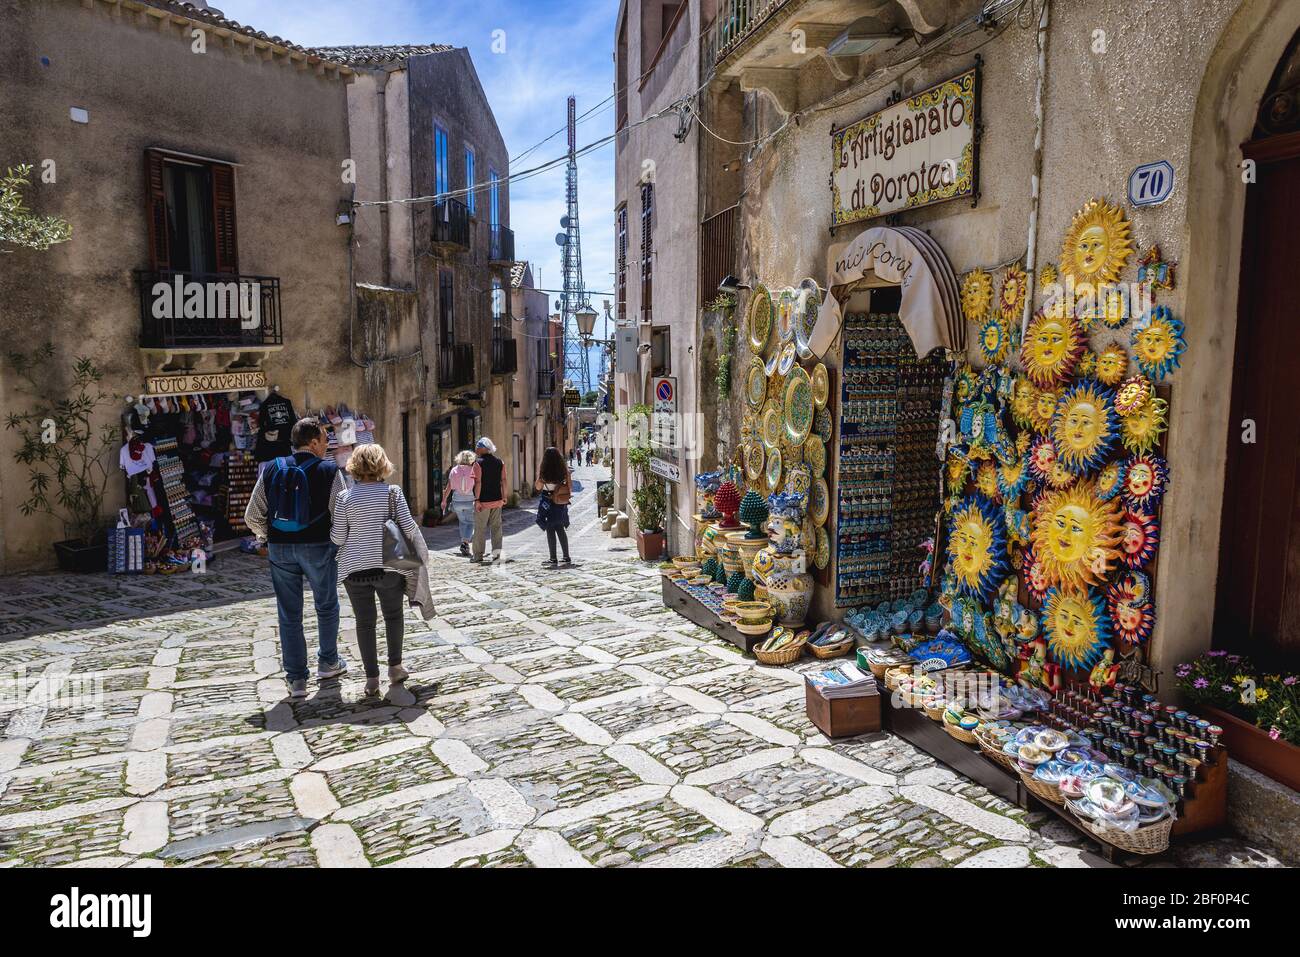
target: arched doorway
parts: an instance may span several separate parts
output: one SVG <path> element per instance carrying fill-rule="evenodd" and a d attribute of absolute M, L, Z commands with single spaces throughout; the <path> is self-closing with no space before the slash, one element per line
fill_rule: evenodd
<path fill-rule="evenodd" d="M 1242 146 L 1247 188 L 1243 229 L 1237 327 L 1219 556 L 1219 578 L 1213 638 L 1216 647 L 1249 655 L 1262 665 L 1294 667 L 1300 663 L 1300 415 L 1296 415 L 1296 383 L 1300 381 L 1300 334 L 1297 330 L 1293 274 L 1297 263 L 1295 236 L 1300 217 L 1300 36 L 1297 32 L 1279 63 L 1259 109 L 1252 138 Z"/>

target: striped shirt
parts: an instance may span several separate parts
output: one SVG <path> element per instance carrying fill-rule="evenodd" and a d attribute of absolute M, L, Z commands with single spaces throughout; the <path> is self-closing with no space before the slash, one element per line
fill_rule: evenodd
<path fill-rule="evenodd" d="M 428 561 L 428 550 L 419 527 L 413 518 L 399 487 L 380 482 L 355 484 L 338 495 L 335 503 L 331 539 L 340 549 L 337 557 L 339 578 L 343 579 L 355 572 L 383 568 L 383 527 L 388 515 L 389 496 L 391 488 L 395 519 L 421 559 Z M 413 575 L 416 569 L 404 574 Z"/>

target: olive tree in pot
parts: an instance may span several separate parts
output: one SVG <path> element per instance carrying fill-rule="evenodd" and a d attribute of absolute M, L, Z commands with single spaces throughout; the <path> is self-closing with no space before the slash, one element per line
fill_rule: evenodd
<path fill-rule="evenodd" d="M 15 432 L 20 442 L 13 459 L 28 470 L 28 497 L 18 505 L 24 516 L 46 514 L 63 522 L 66 539 L 52 543 L 60 569 L 67 571 L 102 571 L 106 568 L 107 552 L 104 504 L 112 463 L 111 451 L 120 442 L 116 425 L 103 422 L 113 398 L 100 387 L 103 374 L 91 358 L 76 357 L 73 362 L 66 398 L 54 399 L 47 397 L 54 384 L 66 378 L 58 371 L 53 344 L 47 343 L 30 353 L 6 352 L 7 360 L 35 398 L 32 406 L 26 410 L 6 413 L 6 428 Z"/>
<path fill-rule="evenodd" d="M 632 503 L 637 531 L 638 553 L 643 560 L 659 559 L 664 549 L 664 522 L 666 517 L 667 503 L 663 482 L 652 473 L 650 468 L 651 452 L 648 436 L 644 428 L 631 428 L 629 432 L 628 460 L 636 479 L 636 485 L 632 493 Z M 634 406 L 629 413 L 640 416 L 642 422 L 646 422 L 650 409 L 646 406 Z"/>

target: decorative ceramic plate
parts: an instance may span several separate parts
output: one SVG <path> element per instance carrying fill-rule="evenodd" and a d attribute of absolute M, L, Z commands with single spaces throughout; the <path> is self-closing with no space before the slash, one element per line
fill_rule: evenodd
<path fill-rule="evenodd" d="M 782 460 L 779 448 L 771 448 L 768 453 L 765 475 L 768 492 L 775 493 L 779 487 L 782 470 Z"/>
<path fill-rule="evenodd" d="M 772 300 L 766 288 L 760 284 L 755 287 L 748 308 L 748 320 L 749 342 L 754 353 L 762 354 L 770 337 L 772 325 Z"/>
<path fill-rule="evenodd" d="M 784 466 L 788 469 L 795 466 L 804 464 L 803 453 L 803 449 L 801 445 L 792 445 L 789 441 L 788 437 L 783 432 L 780 445 L 781 447 Z"/>
<path fill-rule="evenodd" d="M 762 421 L 762 440 L 769 450 L 779 450 L 782 426 L 781 413 L 776 407 L 768 409 L 764 414 Z"/>
<path fill-rule="evenodd" d="M 780 352 L 780 356 L 777 369 L 780 375 L 785 376 L 789 374 L 794 365 L 796 357 L 796 348 L 794 343 L 790 342 L 783 346 Z"/>
<path fill-rule="evenodd" d="M 822 441 L 824 445 L 829 446 L 833 438 L 833 421 L 829 411 L 826 409 L 821 409 L 816 412 L 814 429 L 816 433 Z"/>
<path fill-rule="evenodd" d="M 813 434 L 808 436 L 803 445 L 803 460 L 808 466 L 814 479 L 825 475 L 826 463 L 826 447 L 820 436 Z"/>
<path fill-rule="evenodd" d="M 815 537 L 816 527 L 811 518 L 806 512 L 801 523 L 800 532 L 801 536 L 800 543 L 801 547 L 811 552 L 815 548 L 816 535 Z"/>
<path fill-rule="evenodd" d="M 814 368 L 811 376 L 814 404 L 818 410 L 824 409 L 829 398 L 829 375 L 826 366 L 819 362 Z"/>
<path fill-rule="evenodd" d="M 757 422 L 755 414 L 747 411 L 743 414 L 740 432 L 741 438 L 747 440 L 753 438 Z"/>
<path fill-rule="evenodd" d="M 767 381 L 765 367 L 763 361 L 755 355 L 749 365 L 746 376 L 745 392 L 747 401 L 751 408 L 757 409 L 762 407 L 766 394 Z"/>
<path fill-rule="evenodd" d="M 777 374 L 777 369 L 780 357 L 779 351 L 777 351 L 766 361 L 765 368 L 766 375 L 770 378 Z"/>
<path fill-rule="evenodd" d="M 744 457 L 746 475 L 752 481 L 756 482 L 762 478 L 764 473 L 765 455 L 763 446 L 760 441 L 751 441 L 745 446 Z"/>
<path fill-rule="evenodd" d="M 777 315 L 777 327 L 779 339 L 782 343 L 793 344 L 795 332 L 794 321 L 795 299 L 795 290 L 787 288 L 781 291 L 778 298 Z"/>
<path fill-rule="evenodd" d="M 798 495 L 806 495 L 811 487 L 812 478 L 806 466 L 792 466 L 787 469 L 786 491 L 791 494 Z"/>
<path fill-rule="evenodd" d="M 813 388 L 807 373 L 796 365 L 789 378 L 784 391 L 784 418 L 786 433 L 792 444 L 801 445 L 811 431 L 814 415 Z"/>
<path fill-rule="evenodd" d="M 824 525 L 829 515 L 830 507 L 829 489 L 825 478 L 818 477 L 814 480 L 810 489 L 809 498 L 809 514 L 816 525 L 820 527 Z"/>
<path fill-rule="evenodd" d="M 820 570 L 824 569 L 829 565 L 830 556 L 829 535 L 824 527 L 818 526 L 815 532 L 816 542 L 814 560 L 815 567 Z"/>

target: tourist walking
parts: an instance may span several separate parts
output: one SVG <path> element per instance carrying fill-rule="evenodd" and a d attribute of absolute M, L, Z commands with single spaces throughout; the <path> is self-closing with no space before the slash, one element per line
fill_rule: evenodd
<path fill-rule="evenodd" d="M 332 458 L 325 458 L 329 441 L 322 426 L 315 419 L 302 418 L 291 428 L 292 455 L 273 459 L 258 477 L 243 519 L 259 540 L 267 542 L 272 583 L 276 597 L 282 663 L 291 698 L 307 696 L 308 660 L 303 624 L 303 579 L 311 587 L 317 619 L 317 679 L 323 681 L 345 673 L 348 667 L 336 648 L 339 619 L 336 549 L 331 539 L 331 518 L 336 496 L 345 489 L 345 479 Z"/>
<path fill-rule="evenodd" d="M 405 600 L 410 582 L 425 573 L 424 565 L 428 557 L 427 547 L 400 488 L 386 482 L 394 467 L 379 444 L 362 444 L 352 452 L 346 468 L 354 483 L 338 496 L 332 528 L 332 542 L 338 546 L 338 569 L 356 618 L 356 637 L 366 677 L 365 695 L 377 695 L 379 687 L 376 598 L 384 618 L 389 685 L 401 685 L 409 676 L 402 664 Z M 385 525 L 393 520 L 410 550 L 420 567 L 398 570 L 385 566 Z"/>
<path fill-rule="evenodd" d="M 477 467 L 479 471 L 476 493 L 472 563 L 483 564 L 487 535 L 491 533 L 492 547 L 491 563 L 500 562 L 502 546 L 502 521 L 504 470 L 503 462 L 495 455 L 496 446 L 488 437 L 478 439 L 474 450 L 478 458 Z"/>
<path fill-rule="evenodd" d="M 465 557 L 470 557 L 470 546 L 474 533 L 475 499 L 480 472 L 474 451 L 464 450 L 455 455 L 455 464 L 448 475 L 448 484 L 442 499 L 442 508 L 445 514 L 450 498 L 451 506 L 458 520 L 460 539 L 459 554 Z"/>
<path fill-rule="evenodd" d="M 542 563 L 545 568 L 572 567 L 566 530 L 569 525 L 569 505 L 572 495 L 571 473 L 558 449 L 550 446 L 544 453 L 534 487 L 540 494 L 536 523 L 545 530 L 550 558 Z M 557 540 L 562 550 L 563 562 L 557 562 Z"/>

